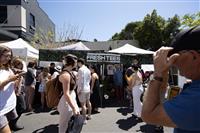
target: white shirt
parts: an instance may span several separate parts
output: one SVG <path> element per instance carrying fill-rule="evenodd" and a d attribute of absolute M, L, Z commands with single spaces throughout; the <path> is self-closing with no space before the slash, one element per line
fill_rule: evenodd
<path fill-rule="evenodd" d="M 90 88 L 91 74 L 90 70 L 84 65 L 83 64 L 81 68 L 79 68 L 78 73 L 78 78 L 77 83 L 78 87 L 77 92 L 90 92 Z"/>
<path fill-rule="evenodd" d="M 51 77 L 51 79 L 52 79 L 56 78 L 59 74 L 56 70 Z"/>
<path fill-rule="evenodd" d="M 4 85 L 4 88 L 0 90 L 0 116 L 4 115 L 12 110 L 16 107 L 16 97 L 14 89 L 14 82 L 12 82 L 8 83 L 5 87 Z M 8 70 L 0 70 L 0 82 L 3 82 L 6 78 L 7 80 L 9 76 L 13 74 L 13 73 L 10 69 Z"/>

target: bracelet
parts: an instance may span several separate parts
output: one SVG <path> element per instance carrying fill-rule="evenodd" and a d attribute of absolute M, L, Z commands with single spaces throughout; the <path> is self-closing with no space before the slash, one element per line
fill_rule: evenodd
<path fill-rule="evenodd" d="M 158 77 L 156 76 L 152 78 L 154 79 L 152 80 L 156 80 L 160 82 L 163 82 L 163 78 L 162 77 Z"/>

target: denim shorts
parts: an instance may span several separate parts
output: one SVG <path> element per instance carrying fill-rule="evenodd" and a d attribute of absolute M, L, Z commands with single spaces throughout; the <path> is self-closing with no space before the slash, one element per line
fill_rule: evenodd
<path fill-rule="evenodd" d="M 17 109 L 14 109 L 12 110 L 8 113 L 4 115 L 0 116 L 0 129 L 1 129 L 7 125 L 9 120 L 12 120 L 17 118 L 18 116 L 16 110 Z"/>

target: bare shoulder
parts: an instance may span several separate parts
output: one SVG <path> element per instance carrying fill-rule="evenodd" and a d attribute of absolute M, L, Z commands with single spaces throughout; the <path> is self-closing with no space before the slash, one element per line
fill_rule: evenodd
<path fill-rule="evenodd" d="M 97 79 L 98 79 L 98 76 L 95 72 L 94 74 L 94 78 Z"/>
<path fill-rule="evenodd" d="M 70 74 L 66 72 L 61 74 L 60 73 L 59 80 L 62 82 L 68 80 L 70 80 Z"/>

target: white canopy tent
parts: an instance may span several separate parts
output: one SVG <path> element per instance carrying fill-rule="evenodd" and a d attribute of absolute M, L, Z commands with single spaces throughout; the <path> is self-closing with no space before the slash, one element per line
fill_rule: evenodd
<path fill-rule="evenodd" d="M 138 48 L 129 44 L 125 44 L 124 46 L 108 51 L 108 52 L 112 53 L 127 54 L 155 54 L 153 53 L 155 52 L 146 50 L 139 48 Z"/>
<path fill-rule="evenodd" d="M 12 41 L 7 42 L 5 43 L 1 43 L 0 45 L 4 45 L 12 49 L 13 53 L 13 55 L 22 57 L 26 59 L 29 58 L 33 58 L 38 59 L 39 57 L 39 51 L 33 47 L 27 42 L 20 38 L 19 39 Z"/>
<path fill-rule="evenodd" d="M 81 50 L 79 51 L 84 50 L 91 50 L 89 48 L 85 46 L 82 42 L 78 42 L 78 43 L 73 44 L 62 47 L 56 48 L 56 50 Z"/>
<path fill-rule="evenodd" d="M 77 42 L 79 43 L 72 44 L 65 46 L 57 48 L 55 49 L 58 50 L 91 50 L 89 48 L 85 46 L 82 42 Z"/>

